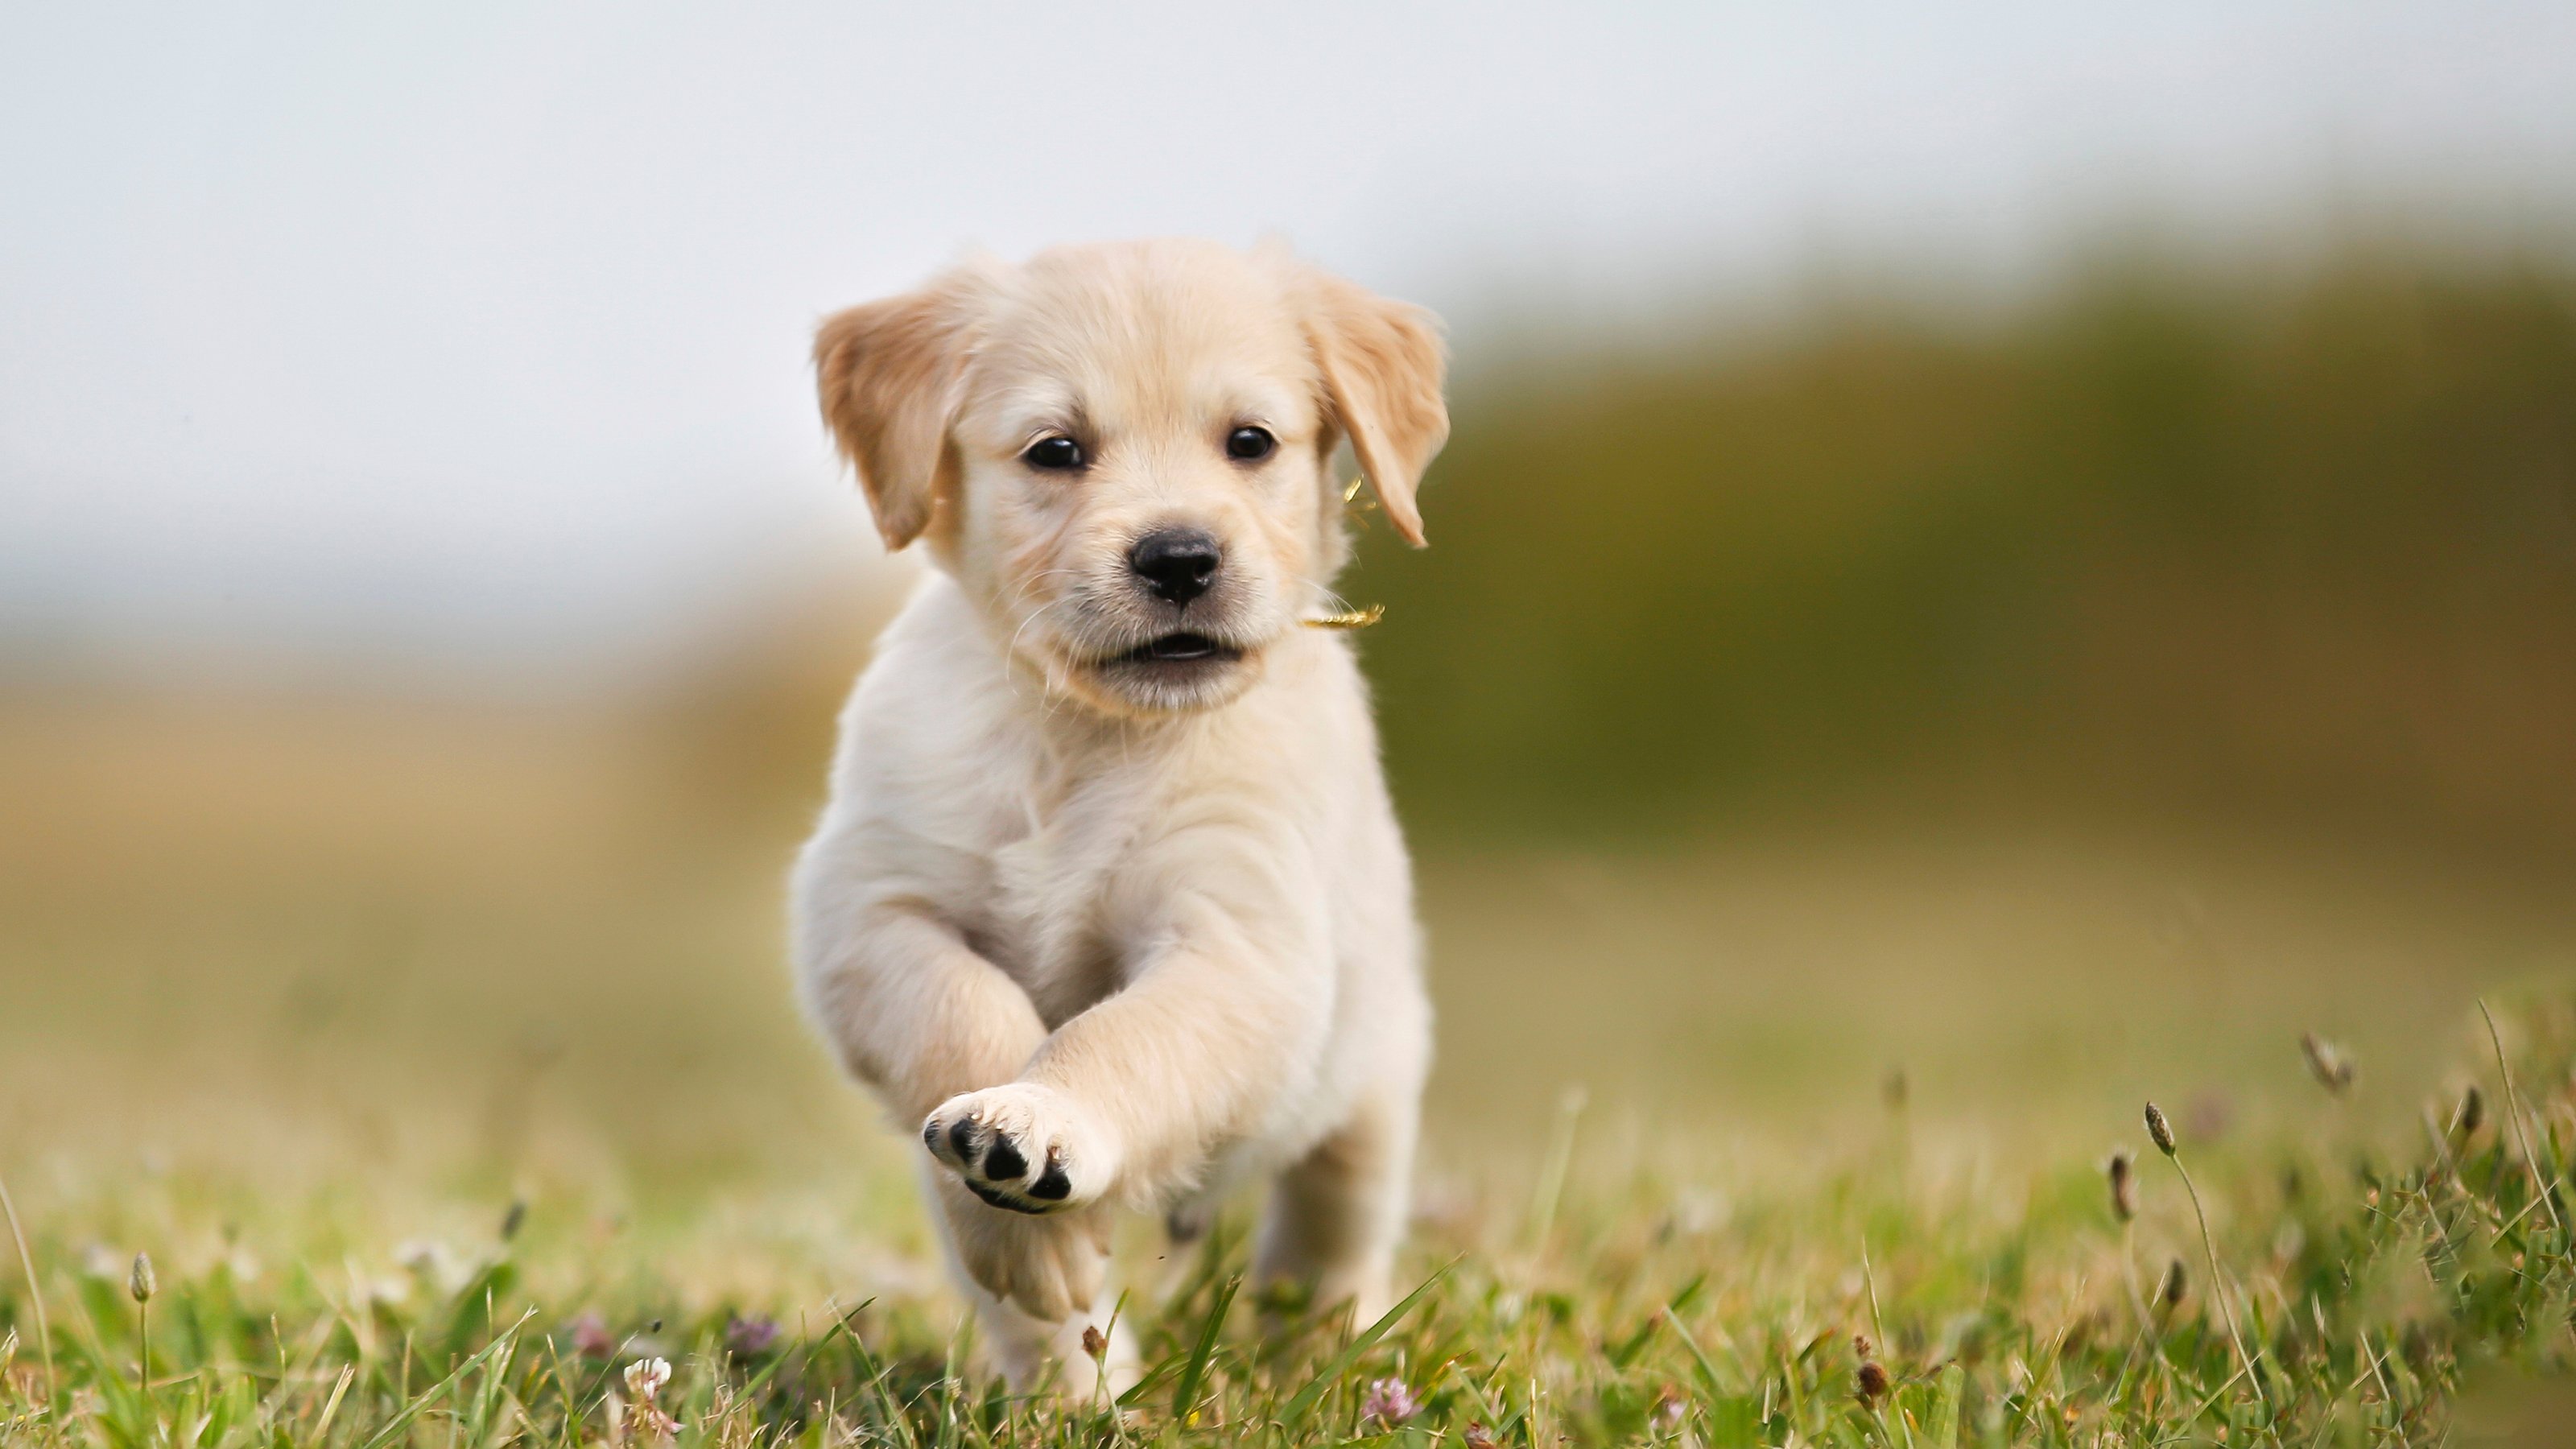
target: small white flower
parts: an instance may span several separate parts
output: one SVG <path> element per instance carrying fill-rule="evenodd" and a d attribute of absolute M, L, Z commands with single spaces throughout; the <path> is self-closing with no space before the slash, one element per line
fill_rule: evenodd
<path fill-rule="evenodd" d="M 660 1358 L 639 1359 L 624 1370 L 625 1382 L 629 1389 L 639 1400 L 650 1403 L 670 1378 L 672 1370 L 668 1360 Z"/>
<path fill-rule="evenodd" d="M 659 1407 L 655 1397 L 670 1378 L 672 1368 L 666 1359 L 656 1357 L 637 1360 L 624 1370 L 624 1381 L 635 1397 L 628 1423 L 634 1437 L 650 1440 L 665 1440 L 676 1434 L 680 1422 Z"/>

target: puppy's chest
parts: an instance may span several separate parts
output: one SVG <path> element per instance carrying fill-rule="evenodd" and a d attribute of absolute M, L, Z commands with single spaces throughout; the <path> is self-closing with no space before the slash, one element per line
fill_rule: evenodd
<path fill-rule="evenodd" d="M 1133 963 L 1109 910 L 1112 889 L 1150 812 L 1150 799 L 1111 780 L 1085 780 L 1052 789 L 1042 786 L 996 802 L 991 833 L 982 852 L 980 878 L 957 908 L 973 945 L 1026 989 L 1051 1027 L 1122 986 Z"/>

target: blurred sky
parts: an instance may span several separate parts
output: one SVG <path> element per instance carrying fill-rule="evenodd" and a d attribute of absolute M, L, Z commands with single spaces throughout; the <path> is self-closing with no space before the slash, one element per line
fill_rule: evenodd
<path fill-rule="evenodd" d="M 2179 223 L 2263 228 L 2355 205 L 2563 220 L 2576 193 L 2576 5 L 2486 3 L 1426 5 L 493 5 L 16 4 L 0 10 L 0 672 L 51 659 L 139 670 L 323 660 L 601 679 L 714 631 L 765 588 L 876 556 L 814 418 L 804 347 L 820 313 L 907 284 L 972 243 L 1014 255 L 1056 240 L 1182 231 L 1241 241 L 1278 231 L 1330 266 L 1450 312 L 1466 342 L 1507 313 L 1639 317 L 1673 288 L 1758 287 L 1827 255 L 1930 257 L 2009 273 L 2088 219 L 2139 206 Z"/>

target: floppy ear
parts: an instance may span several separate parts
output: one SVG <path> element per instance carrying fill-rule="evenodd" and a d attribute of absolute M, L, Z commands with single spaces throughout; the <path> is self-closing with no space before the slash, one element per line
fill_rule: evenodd
<path fill-rule="evenodd" d="M 1416 547 L 1426 543 L 1415 495 L 1423 472 L 1445 442 L 1449 426 L 1444 397 L 1445 350 L 1435 316 L 1423 308 L 1382 298 L 1346 281 L 1316 273 L 1308 317 L 1309 337 L 1321 368 L 1329 402 L 1391 524 Z"/>
<path fill-rule="evenodd" d="M 969 303 L 964 275 L 953 273 L 916 292 L 854 307 L 826 319 L 817 330 L 813 351 L 821 410 L 842 455 L 854 466 L 886 548 L 899 551 L 927 529 L 942 498 L 953 495 L 957 462 L 947 436 L 960 400 L 967 356 Z"/>

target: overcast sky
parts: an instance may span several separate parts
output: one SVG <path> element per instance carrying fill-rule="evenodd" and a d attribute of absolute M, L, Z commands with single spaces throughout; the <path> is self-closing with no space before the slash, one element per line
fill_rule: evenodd
<path fill-rule="evenodd" d="M 2514 215 L 2565 215 L 2576 190 L 2576 4 L 2423 3 L 1436 5 L 728 4 L 86 4 L 0 8 L 0 650 L 81 650 L 155 669 L 174 655 L 441 658 L 551 671 L 649 653 L 762 585 L 818 567 L 874 568 L 876 551 L 814 422 L 804 347 L 820 313 L 907 284 L 972 243 L 1015 255 L 1056 240 L 1178 231 L 1244 242 L 1273 231 L 1365 282 L 1451 311 L 1466 344 L 1497 303 L 1576 318 L 1629 312 L 1671 287 L 1787 275 L 1816 251 L 2013 264 L 2085 216 L 2141 199 L 2180 217 L 2253 222 L 2335 198 L 2414 198 Z"/>

